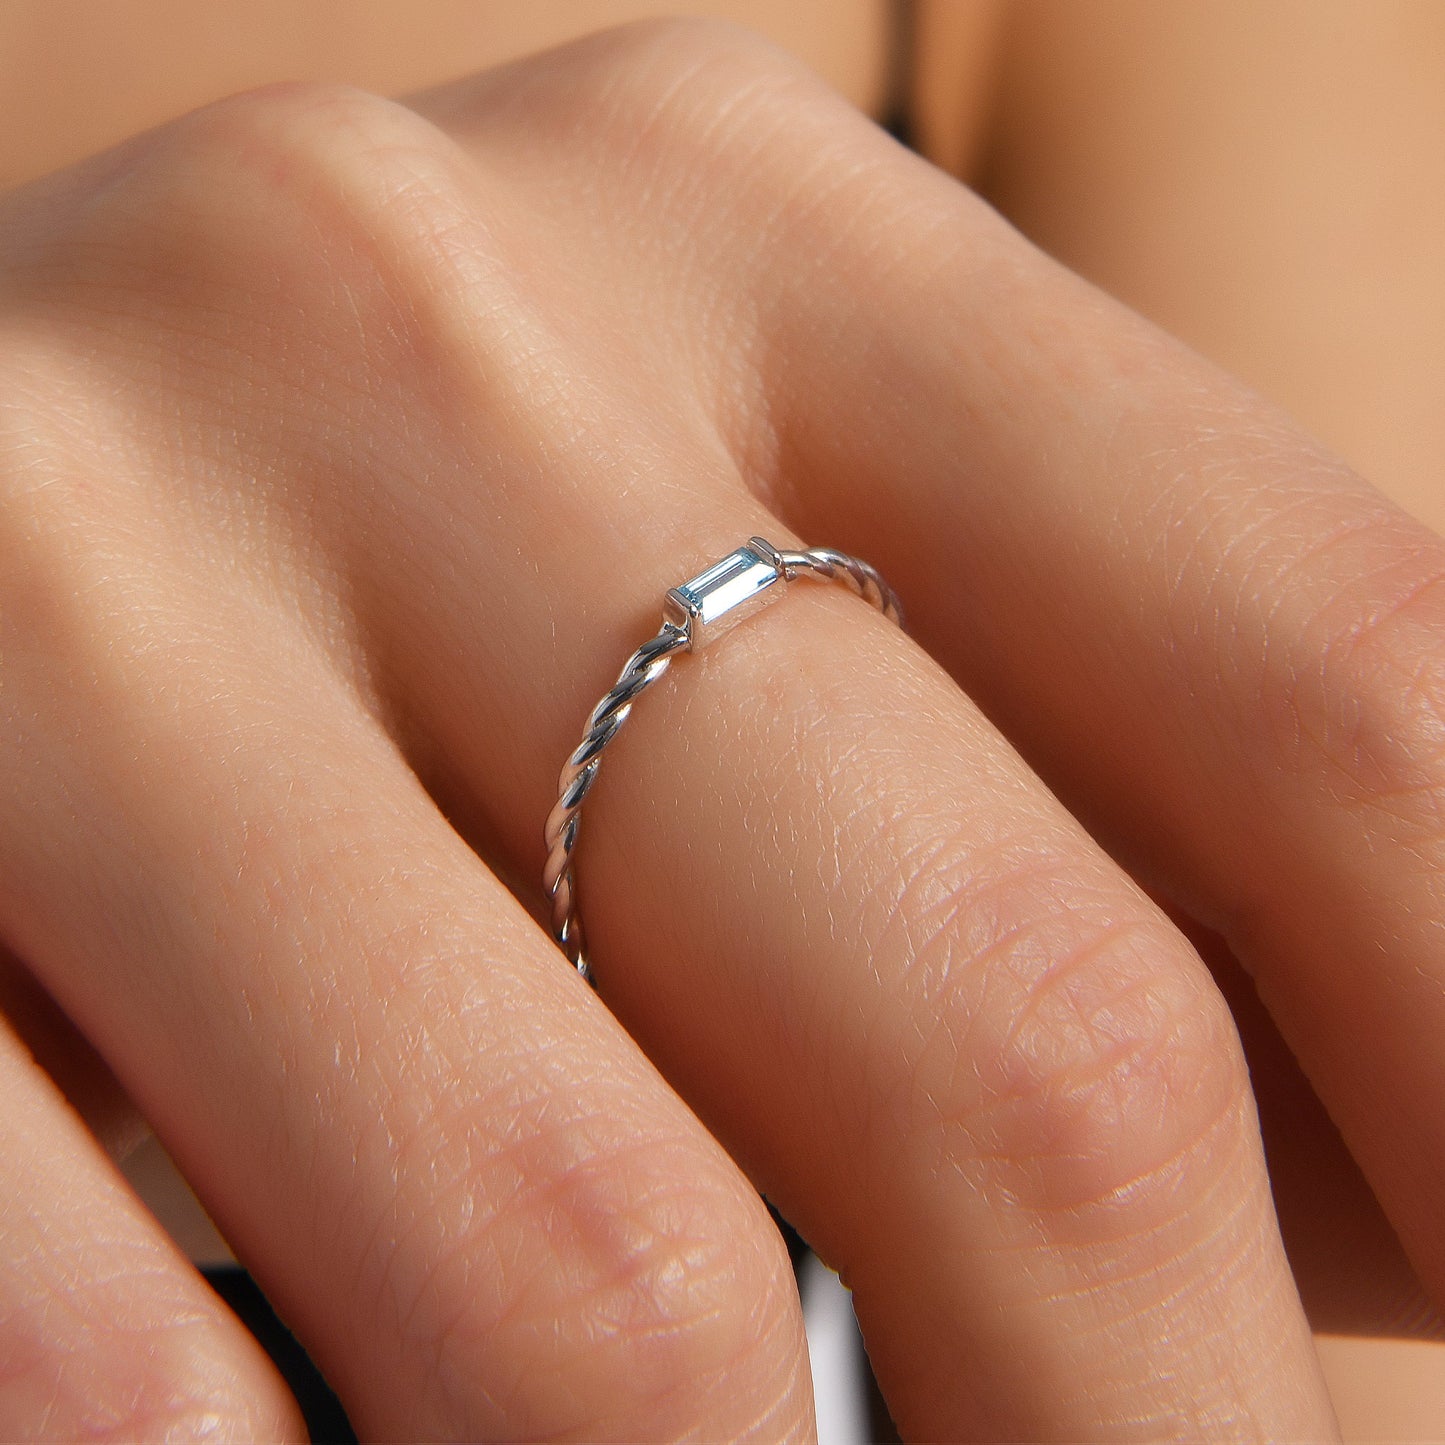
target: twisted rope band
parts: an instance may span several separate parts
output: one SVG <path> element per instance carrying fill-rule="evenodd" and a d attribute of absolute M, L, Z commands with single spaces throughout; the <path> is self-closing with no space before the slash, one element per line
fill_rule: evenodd
<path fill-rule="evenodd" d="M 858 558 L 826 547 L 784 553 L 756 536 L 744 546 L 666 596 L 661 630 L 629 657 L 616 683 L 589 714 L 580 744 L 568 758 L 559 777 L 559 797 L 545 824 L 544 839 L 548 854 L 542 882 L 551 900 L 553 936 L 584 979 L 591 976 L 577 900 L 574 860 L 582 805 L 596 780 L 601 754 L 625 723 L 637 698 L 667 671 L 679 650 L 698 650 L 783 593 L 787 583 L 801 577 L 844 584 L 901 627 L 901 607 L 895 594 L 875 569 Z"/>

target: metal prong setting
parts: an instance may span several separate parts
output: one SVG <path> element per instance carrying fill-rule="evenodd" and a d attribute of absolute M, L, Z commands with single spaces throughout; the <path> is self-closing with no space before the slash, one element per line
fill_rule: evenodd
<path fill-rule="evenodd" d="M 764 539 L 755 538 L 689 581 L 667 592 L 664 602 L 664 620 L 686 631 L 689 650 L 698 651 L 782 595 L 787 579 L 781 555 Z"/>

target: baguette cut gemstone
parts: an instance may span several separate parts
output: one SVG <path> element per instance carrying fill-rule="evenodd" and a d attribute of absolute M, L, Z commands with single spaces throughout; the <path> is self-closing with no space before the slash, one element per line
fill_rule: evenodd
<path fill-rule="evenodd" d="M 728 555 L 696 577 L 667 593 L 664 618 L 687 632 L 689 649 L 697 651 L 775 599 L 784 590 L 785 576 L 771 547 L 754 540 Z"/>

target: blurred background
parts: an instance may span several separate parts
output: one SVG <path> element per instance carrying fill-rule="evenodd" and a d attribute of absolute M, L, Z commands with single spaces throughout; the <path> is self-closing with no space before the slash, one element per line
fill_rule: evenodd
<path fill-rule="evenodd" d="M 1445 10 L 1442 0 L 822 0 L 651 4 L 628 0 L 247 0 L 0 0 L 0 189 L 17 185 L 219 96 L 270 81 L 314 77 L 398 96 L 610 24 L 654 14 L 721 14 L 766 33 L 934 162 L 975 186 L 1037 243 L 1277 400 L 1381 487 L 1437 529 L 1445 530 Z M 1320 1348 L 1348 1439 L 1445 1439 L 1445 1344 L 1360 1337 L 1342 1316 Z M 802 1272 L 820 1378 L 820 1424 L 831 1441 L 866 1439 L 872 1430 L 842 1289 L 811 1263 Z M 225 1260 L 226 1250 L 152 1142 L 129 1160 L 131 1178 L 200 1262 Z M 1286 1143 L 1265 1119 L 1285 1220 L 1314 1210 L 1307 1183 L 1292 1195 Z"/>

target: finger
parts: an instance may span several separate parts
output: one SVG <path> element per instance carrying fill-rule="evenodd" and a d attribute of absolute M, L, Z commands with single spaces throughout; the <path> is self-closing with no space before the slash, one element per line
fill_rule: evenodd
<path fill-rule="evenodd" d="M 1250 980 L 1217 936 L 1187 922 L 1184 930 L 1203 957 L 1229 1003 L 1241 1037 L 1258 1106 L 1273 1195 L 1287 1252 L 1310 1322 L 1316 1333 L 1440 1339 L 1445 1333 L 1440 1311 L 1431 1303 L 1372 1191 L 1259 999 Z"/>
<path fill-rule="evenodd" d="M 1332 1427 L 1277 1236 L 1242 1071 L 1228 1018 L 1191 951 L 1057 807 L 946 679 L 849 599 L 813 595 L 673 672 L 637 707 L 588 802 L 580 881 L 604 995 L 775 1199 L 850 1280 L 890 1402 L 907 1432 L 928 1437 L 1102 1436 L 1126 1430 L 1320 1435 Z M 639 409 L 585 349 L 628 285 L 547 249 L 545 229 L 502 267 L 531 315 L 541 288 L 565 274 L 582 371 L 565 393 L 549 394 L 548 427 L 487 462 L 556 525 L 498 531 L 489 509 L 441 506 L 423 544 L 439 580 L 417 613 L 387 607 L 385 635 L 430 754 L 454 760 L 449 795 L 466 798 L 514 853 L 539 859 L 524 824 L 551 803 L 537 786 L 577 740 L 558 711 L 580 718 L 651 628 L 655 598 L 740 538 L 777 525 L 738 482 L 733 456 L 683 399 L 660 418 Z M 550 161 L 546 149 L 508 151 L 524 94 L 576 95 L 585 114 L 602 89 L 619 110 L 675 93 L 709 116 L 707 81 L 739 82 L 726 57 L 702 80 L 696 53 L 667 57 L 668 31 L 623 83 L 588 50 L 555 57 L 551 82 L 533 66 L 487 89 L 429 97 L 425 104 L 478 146 L 490 173 Z M 652 331 L 646 374 L 687 376 L 686 344 Z M 467 599 L 476 575 L 512 604 L 478 634 Z M 569 451 L 560 469 L 544 443 L 554 434 L 610 438 L 603 457 Z M 500 736 L 524 767 L 500 771 L 482 739 Z M 491 371 L 516 376 L 537 362 L 524 348 Z M 638 458 L 658 458 L 643 484 L 622 481 Z M 474 461 L 439 489 L 462 498 Z M 374 542 L 381 576 L 395 527 Z M 674 132 L 648 112 L 648 135 Z"/>
<path fill-rule="evenodd" d="M 728 638 L 726 652 L 677 669 L 629 722 L 588 805 L 580 876 L 598 976 L 608 1000 L 784 1211 L 849 1279 L 879 1373 L 904 1431 L 927 1438 L 1103 1437 L 1143 1418 L 1151 1429 L 1329 1433 L 1296 1298 L 1278 1245 L 1242 1070 L 1222 1007 L 1179 939 L 1044 798 L 1003 746 L 940 677 L 826 599 L 788 598 L 789 615 Z M 602 651 L 590 628 L 636 634 L 614 588 L 558 572 L 553 597 L 574 601 L 579 657 Z M 493 817 L 524 815 L 525 792 L 506 793 L 474 752 L 475 790 Z M 542 737 L 558 691 L 543 675 L 522 727 Z M 436 732 L 466 760 L 462 715 L 434 698 Z M 441 608 L 428 635 L 407 638 L 424 668 L 447 646 Z M 636 578 L 631 557 L 618 551 L 619 578 Z M 495 669 L 479 657 L 478 697 Z M 544 615 L 536 642 L 563 625 Z"/>
<path fill-rule="evenodd" d="M 156 530 L 150 541 L 162 572 L 149 586 L 132 576 L 97 655 L 74 656 L 74 639 L 42 630 L 31 645 L 68 662 L 42 716 L 72 741 L 11 780 L 0 840 L 7 882 L 6 917 L 56 996 L 99 1045 L 238 1251 L 322 1367 L 362 1432 L 418 1438 L 680 1434 L 794 1436 L 811 1415 L 800 1330 L 785 1253 L 757 1197 L 557 956 L 550 943 L 455 836 L 347 689 L 305 662 L 306 645 L 261 614 L 204 591 Z M 226 652 L 212 658 L 196 632 L 199 617 Z M 35 819 L 17 845 L 18 817 Z"/>
<path fill-rule="evenodd" d="M 1071 804 L 1142 875 L 1229 939 L 1438 1298 L 1445 1298 L 1445 1247 L 1437 1224 L 1445 1201 L 1445 988 L 1437 934 L 1445 909 L 1440 826 L 1445 547 L 1238 387 L 1038 256 L 945 182 L 909 175 L 929 222 L 901 235 L 886 277 L 860 251 L 842 285 L 798 286 L 779 347 L 799 358 L 793 380 L 773 378 L 772 397 L 801 456 L 790 518 L 801 528 L 830 520 L 846 542 L 864 536 L 909 592 L 920 632 Z M 908 405 L 864 415 L 862 402 L 886 387 Z M 827 385 L 818 385 L 818 334 L 829 337 Z M 887 298 L 864 316 L 851 300 L 859 292 Z"/>
<path fill-rule="evenodd" d="M 75 204 L 69 255 L 91 284 L 72 290 L 45 266 L 11 275 L 12 291 L 49 321 L 15 350 L 17 388 L 32 403 L 12 416 L 3 479 L 5 725 L 12 740 L 0 779 L 0 921 L 154 1125 L 243 1261 L 320 1364 L 362 1434 L 410 1437 L 805 1437 L 812 1429 L 806 1358 L 792 1276 L 777 1233 L 750 1186 L 440 815 L 363 698 L 379 707 L 363 654 L 316 550 L 369 496 L 357 458 L 406 429 L 405 408 L 368 408 L 364 425 L 348 426 L 346 463 L 317 440 L 336 422 L 331 395 L 307 402 L 310 376 L 356 365 L 357 336 L 348 320 L 273 336 L 278 316 L 317 311 L 350 248 L 369 246 L 372 228 L 402 249 L 416 228 L 381 201 L 367 205 L 370 148 L 357 145 L 358 130 L 401 163 L 379 177 L 387 204 L 428 148 L 452 156 L 416 119 L 379 101 L 309 90 L 242 100 L 147 143 L 113 166 L 99 200 L 80 179 L 52 191 L 56 211 Z M 334 242 L 321 269 L 311 260 L 317 196 Z M 307 507 L 285 505 L 298 477 L 312 486 Z"/>
<path fill-rule="evenodd" d="M 6 1439 L 305 1439 L 296 1406 L 260 1348 L 151 1219 L 53 1084 L 8 1027 L 0 1025 L 0 1239 L 0 1434 Z"/>
<path fill-rule="evenodd" d="M 1262 403 L 1027 247 L 984 207 L 796 77 L 752 84 L 749 122 L 709 138 L 710 176 L 733 200 L 724 211 L 699 212 L 693 190 L 654 190 L 621 244 L 660 263 L 661 215 L 696 228 L 680 310 L 709 304 L 721 258 L 746 258 L 727 283 L 750 298 L 739 327 L 692 351 L 703 389 L 722 399 L 734 451 L 797 531 L 864 549 L 903 588 L 918 633 L 1119 857 L 1230 941 L 1438 1299 L 1445 1298 L 1445 1246 L 1436 1227 L 1445 1192 L 1445 1112 L 1439 1046 L 1445 1019 L 1435 922 L 1443 911 L 1438 820 L 1442 544 L 1341 468 Z M 685 144 L 684 103 L 697 100 L 696 86 L 669 98 L 674 127 L 652 114 L 647 134 Z M 597 165 L 597 152 L 574 144 L 577 166 Z M 769 217 L 766 247 L 756 244 L 758 214 Z M 665 165 L 665 140 L 648 157 Z"/>

